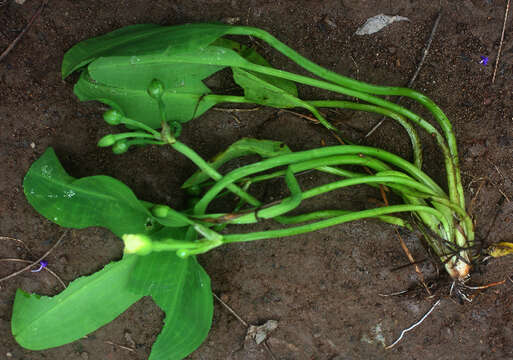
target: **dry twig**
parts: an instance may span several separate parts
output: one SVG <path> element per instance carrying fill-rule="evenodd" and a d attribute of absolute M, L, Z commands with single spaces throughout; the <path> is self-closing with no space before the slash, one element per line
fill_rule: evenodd
<path fill-rule="evenodd" d="M 48 266 L 46 266 L 41 270 L 45 270 L 49 272 L 53 277 L 57 279 L 59 283 L 63 286 L 64 289 L 66 289 L 66 285 L 62 280 L 55 272 L 48 268 Z M 20 259 L 4 258 L 5 259 L 0 259 L 0 261 L 16 262 L 32 264 L 30 265 L 33 266 L 33 262 L 32 261 Z"/>
<path fill-rule="evenodd" d="M 472 214 L 475 203 L 475 201 L 477 198 L 484 184 L 486 183 L 487 179 L 483 179 L 476 192 L 476 193 L 471 200 L 469 207 L 468 213 L 471 218 L 472 216 Z"/>
<path fill-rule="evenodd" d="M 41 13 L 44 8 L 47 4 L 49 0 L 43 0 L 40 6 L 29 21 L 25 27 L 20 33 L 12 42 L 2 53 L 0 56 L 0 61 L 2 61 L 10 52 L 17 44 L 29 29 L 32 25 L 36 19 Z"/>
<path fill-rule="evenodd" d="M 35 261 L 31 263 L 22 269 L 13 273 L 2 278 L 0 278 L 0 282 L 7 280 L 20 274 L 28 270 L 37 264 L 48 256 L 61 242 L 65 236 L 68 232 L 68 230 L 65 230 L 58 240 L 45 254 Z"/>
<path fill-rule="evenodd" d="M 422 56 L 420 62 L 419 62 L 415 72 L 406 86 L 409 88 L 412 86 L 418 75 L 428 54 L 430 47 L 434 37 L 442 15 L 442 11 L 440 10 L 436 19 L 433 26 L 431 33 L 425 46 L 423 50 Z M 385 121 L 386 117 L 382 117 L 378 123 L 364 136 L 364 139 L 368 137 L 378 129 L 384 121 Z M 397 99 L 395 103 L 399 103 L 402 98 L 402 96 Z"/>
<path fill-rule="evenodd" d="M 214 298 L 220 302 L 239 322 L 241 322 L 245 328 L 249 328 L 249 324 L 245 321 L 227 304 L 219 297 L 214 293 L 212 293 Z M 270 347 L 267 343 L 268 342 L 264 340 L 263 342 L 264 346 L 273 360 L 276 360 L 276 358 Z"/>
<path fill-rule="evenodd" d="M 510 6 L 510 0 L 508 0 L 505 12 L 502 33 L 500 43 L 496 60 L 492 79 L 492 84 L 495 82 L 498 65 L 502 49 L 506 25 Z"/>
<path fill-rule="evenodd" d="M 499 188 L 498 189 L 498 190 L 501 194 L 506 200 L 508 203 L 511 202 L 511 201 L 507 195 Z"/>
<path fill-rule="evenodd" d="M 496 282 L 493 282 L 489 284 L 485 285 L 477 286 L 470 286 L 464 285 L 467 289 L 474 290 L 481 290 L 496 286 L 504 284 L 506 281 L 506 279 Z"/>
<path fill-rule="evenodd" d="M 136 353 L 135 349 L 118 344 L 115 343 L 111 341 L 104 341 L 104 343 L 112 345 L 128 351 Z"/>
<path fill-rule="evenodd" d="M 12 237 L 0 236 L 0 240 L 4 240 L 13 241 L 18 243 L 22 245 L 25 250 L 30 253 L 30 251 L 28 247 L 26 245 L 22 240 L 18 239 Z"/>
<path fill-rule="evenodd" d="M 319 122 L 319 120 L 314 117 L 306 115 L 293 111 L 286 109 L 281 109 L 278 111 L 282 112 L 286 112 L 292 114 L 296 116 L 310 121 L 316 124 L 320 123 Z"/>
<path fill-rule="evenodd" d="M 429 296 L 433 296 L 429 288 L 425 282 L 424 276 L 423 275 L 418 265 L 412 255 L 401 236 L 400 235 L 397 229 L 395 229 L 396 234 L 399 239 L 402 248 L 411 264 L 413 265 L 419 279 L 419 280 L 427 292 Z"/>
<path fill-rule="evenodd" d="M 397 296 L 402 295 L 408 292 L 410 290 L 402 290 L 400 291 L 387 294 L 384 294 L 378 293 L 378 296 L 385 297 Z"/>
<path fill-rule="evenodd" d="M 219 297 L 214 293 L 212 293 L 214 298 L 220 302 L 233 316 L 247 328 L 249 326 L 247 322 L 242 319 L 234 310 Z"/>

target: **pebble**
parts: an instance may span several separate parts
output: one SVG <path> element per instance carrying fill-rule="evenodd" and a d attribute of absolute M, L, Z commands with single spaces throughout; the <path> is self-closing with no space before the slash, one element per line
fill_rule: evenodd
<path fill-rule="evenodd" d="M 14 355 L 10 352 L 7 352 L 6 355 L 6 357 L 10 358 Z"/>
<path fill-rule="evenodd" d="M 492 103 L 493 99 L 491 98 L 485 98 L 483 102 L 484 105 L 490 105 Z"/>
<path fill-rule="evenodd" d="M 27 1 L 25 0 L 15 0 L 15 3 L 21 5 L 22 5 Z"/>
<path fill-rule="evenodd" d="M 484 154 L 486 150 L 486 149 L 483 145 L 477 144 L 473 144 L 468 150 L 469 155 L 472 157 L 478 157 Z"/>
<path fill-rule="evenodd" d="M 80 355 L 81 358 L 85 360 L 88 360 L 89 358 L 89 354 L 86 352 L 82 352 Z"/>
<path fill-rule="evenodd" d="M 67 264 L 69 261 L 67 255 L 61 255 L 59 258 L 59 262 L 65 264 Z"/>
<path fill-rule="evenodd" d="M 31 148 L 34 149 L 35 149 L 35 145 L 36 146 L 34 142 L 31 142 L 30 145 Z"/>
<path fill-rule="evenodd" d="M 388 47 L 388 52 L 391 54 L 395 54 L 397 50 L 397 48 L 392 46 Z"/>
<path fill-rule="evenodd" d="M 338 28 L 337 27 L 336 23 L 331 20 L 328 16 L 326 16 L 323 18 L 323 22 L 330 27 L 334 29 Z"/>

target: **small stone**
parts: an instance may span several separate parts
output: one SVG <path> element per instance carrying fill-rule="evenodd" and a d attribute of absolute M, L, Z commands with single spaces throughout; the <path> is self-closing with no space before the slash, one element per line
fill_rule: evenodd
<path fill-rule="evenodd" d="M 230 299 L 229 295 L 225 294 L 222 294 L 220 297 L 220 298 L 223 302 L 228 303 Z"/>
<path fill-rule="evenodd" d="M 10 352 L 7 352 L 6 355 L 6 357 L 10 358 L 14 355 Z"/>
<path fill-rule="evenodd" d="M 31 141 L 30 146 L 33 150 L 34 149 L 36 145 L 34 144 L 36 143 L 32 142 Z"/>
<path fill-rule="evenodd" d="M 397 52 L 397 48 L 393 46 L 389 46 L 391 47 L 388 47 L 388 52 L 391 54 L 395 54 Z"/>
<path fill-rule="evenodd" d="M 490 105 L 492 103 L 493 99 L 491 98 L 485 98 L 483 102 L 484 105 Z"/>
<path fill-rule="evenodd" d="M 85 360 L 88 360 L 89 358 L 89 354 L 86 352 L 82 352 L 80 355 L 81 358 Z"/>
<path fill-rule="evenodd" d="M 483 145 L 477 144 L 473 144 L 468 150 L 469 155 L 472 157 L 477 157 L 481 156 L 485 153 L 486 149 Z"/>
<path fill-rule="evenodd" d="M 63 264 L 67 264 L 68 262 L 69 261 L 67 256 L 65 255 L 61 255 L 59 258 L 59 262 Z"/>
<path fill-rule="evenodd" d="M 226 17 L 222 19 L 221 18 L 221 22 L 226 23 L 230 25 L 232 25 L 236 24 L 240 22 L 240 17 Z"/>
<path fill-rule="evenodd" d="M 130 347 L 135 348 L 136 346 L 136 344 L 132 337 L 130 332 L 126 331 L 124 334 L 125 339 L 129 345 Z"/>
<path fill-rule="evenodd" d="M 15 0 L 15 3 L 21 5 L 22 5 L 27 1 L 25 0 Z"/>
<path fill-rule="evenodd" d="M 328 16 L 326 16 L 323 18 L 323 22 L 330 27 L 334 29 L 338 28 L 337 27 L 336 23 L 331 20 Z"/>

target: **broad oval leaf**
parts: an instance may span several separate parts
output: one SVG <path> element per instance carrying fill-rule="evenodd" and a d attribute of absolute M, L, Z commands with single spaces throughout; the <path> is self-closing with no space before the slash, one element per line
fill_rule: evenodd
<path fill-rule="evenodd" d="M 167 54 L 155 54 L 143 55 L 138 57 L 116 56 L 102 57 L 92 62 L 87 68 L 91 78 L 104 85 L 111 86 L 116 88 L 139 89 L 146 91 L 147 87 L 153 79 L 158 79 L 164 83 L 166 90 L 173 92 L 190 92 L 204 94 L 211 92 L 201 81 L 225 67 L 219 65 L 215 65 L 181 62 L 180 60 L 179 53 L 174 53 L 173 57 Z M 187 51 L 187 56 L 190 56 L 191 51 Z"/>
<path fill-rule="evenodd" d="M 77 83 L 74 88 L 74 92 L 81 101 L 85 101 L 96 100 L 104 103 L 121 112 L 128 117 L 140 121 L 153 128 L 160 128 L 161 124 L 160 114 L 157 103 L 147 93 L 146 86 L 142 88 L 127 88 L 108 86 L 98 82 L 91 77 L 86 70 L 81 75 Z M 221 100 L 205 97 L 210 91 L 201 81 L 184 83 L 184 87 L 172 88 L 167 88 L 162 98 L 169 118 L 174 121 L 186 122 L 202 114 Z"/>
<path fill-rule="evenodd" d="M 22 347 L 32 350 L 41 350 L 63 345 L 81 338 L 113 320 L 144 295 L 129 290 L 127 285 L 131 271 L 136 262 L 137 256 L 127 254 L 121 261 L 110 263 L 101 270 L 91 275 L 82 277 L 75 280 L 63 291 L 58 295 L 51 297 L 25 293 L 22 289 L 18 289 L 15 298 L 11 323 L 11 330 L 16 340 Z"/>
<path fill-rule="evenodd" d="M 137 57 L 146 54 L 162 52 L 168 48 L 176 50 L 188 49 L 206 46 L 226 33 L 231 27 L 226 25 L 214 24 L 188 24 L 168 27 L 151 24 L 139 24 L 125 27 L 100 36 L 83 41 L 73 46 L 64 56 L 62 67 L 62 74 L 63 78 L 101 56 L 116 56 L 125 55 Z"/>
<path fill-rule="evenodd" d="M 107 176 L 94 176 L 76 179 L 68 175 L 60 163 L 53 149 L 49 147 L 42 156 L 33 163 L 25 177 L 23 185 L 25 195 L 30 204 L 44 217 L 61 226 L 72 228 L 84 228 L 94 226 L 99 226 L 107 228 L 120 237 L 126 233 L 144 233 L 150 231 L 154 220 L 151 214 L 127 186 L 115 179 Z"/>

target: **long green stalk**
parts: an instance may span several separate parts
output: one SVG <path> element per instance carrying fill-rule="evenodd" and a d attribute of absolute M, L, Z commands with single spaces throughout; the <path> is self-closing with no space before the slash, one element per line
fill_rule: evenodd
<path fill-rule="evenodd" d="M 411 89 L 399 87 L 387 87 L 374 85 L 361 82 L 341 75 L 326 69 L 305 58 L 294 50 L 283 43 L 267 32 L 261 29 L 250 27 L 233 27 L 229 33 L 231 34 L 255 36 L 266 42 L 280 52 L 296 63 L 312 73 L 327 80 L 345 87 L 363 92 L 372 94 L 405 96 L 413 99 L 417 101 L 427 108 L 432 114 L 441 127 L 447 140 L 450 153 L 450 162 L 453 164 L 454 172 L 450 172 L 450 176 L 454 176 L 454 184 L 458 197 L 458 203 L 464 209 L 465 203 L 459 168 L 459 162 L 456 139 L 450 122 L 442 110 L 430 99 L 424 95 Z M 402 112 L 396 111 L 404 115 Z M 453 196 L 450 197 L 454 201 Z"/>
<path fill-rule="evenodd" d="M 200 156 L 193 150 L 184 144 L 178 141 L 173 142 L 169 145 L 177 151 L 181 153 L 191 160 L 194 164 L 214 180 L 218 181 L 223 179 L 223 176 L 214 169 Z M 257 206 L 261 203 L 258 200 L 233 183 L 226 187 L 235 194 L 246 201 L 252 205 Z"/>
<path fill-rule="evenodd" d="M 363 155 L 363 160 L 371 160 L 364 157 L 367 156 L 372 156 L 386 161 L 406 171 L 416 179 L 427 185 L 443 197 L 444 197 L 444 192 L 436 183 L 414 165 L 395 155 L 379 149 L 362 146 L 357 146 L 348 145 L 344 146 L 339 146 L 327 147 L 284 155 L 274 158 L 264 160 L 258 163 L 245 166 L 235 170 L 218 181 L 203 197 L 196 205 L 194 209 L 194 214 L 204 214 L 206 207 L 223 188 L 241 178 L 279 166 L 290 165 L 299 162 L 304 162 L 305 159 L 315 159 L 337 155 Z M 326 165 L 330 165 L 330 162 L 323 164 L 319 164 L 316 166 Z M 357 159 L 351 159 L 352 163 L 356 163 Z M 311 165 L 307 168 L 316 167 L 314 163 L 312 167 Z M 317 161 L 315 160 L 306 160 L 309 161 Z"/>
<path fill-rule="evenodd" d="M 348 179 L 337 181 L 310 189 L 299 194 L 299 202 L 338 189 L 350 186 L 362 184 L 369 184 L 374 183 L 385 184 L 391 188 L 396 187 L 404 193 L 408 194 L 410 189 L 415 189 L 421 191 L 421 193 L 415 193 L 415 197 L 426 198 L 432 197 L 434 194 L 430 188 L 422 184 L 404 177 L 396 176 L 381 176 L 375 175 Z M 273 218 L 286 212 L 290 211 L 289 207 L 285 205 L 292 201 L 296 197 L 292 196 L 281 200 L 280 203 L 273 206 L 261 209 L 257 209 L 249 213 L 244 213 L 236 217 L 235 216 L 227 222 L 233 224 L 246 224 L 258 222 L 258 218 L 266 219 L 267 218 Z M 406 186 L 396 186 L 401 184 Z"/>
<path fill-rule="evenodd" d="M 410 139 L 413 151 L 414 164 L 420 169 L 422 168 L 422 150 L 420 140 L 417 132 L 413 126 L 401 115 L 387 109 L 377 106 L 347 101 L 331 100 L 318 100 L 316 101 L 308 101 L 309 104 L 318 107 L 331 107 L 377 113 L 390 118 L 398 122 L 406 131 Z"/>
<path fill-rule="evenodd" d="M 306 233 L 347 222 L 367 218 L 375 217 L 392 213 L 420 211 L 424 212 L 431 213 L 441 220 L 444 227 L 448 227 L 447 221 L 443 215 L 437 210 L 429 206 L 409 205 L 393 205 L 390 206 L 355 212 L 334 217 L 314 223 L 290 228 L 242 234 L 231 234 L 223 236 L 223 243 L 243 242 L 257 240 L 273 238 L 278 238 Z"/>

